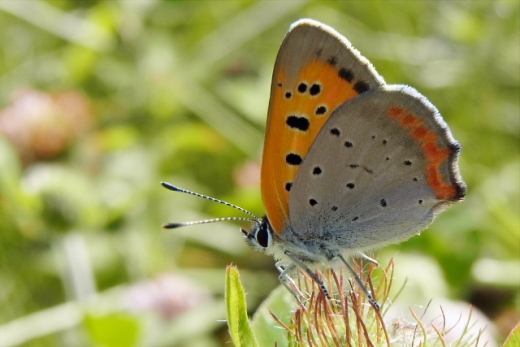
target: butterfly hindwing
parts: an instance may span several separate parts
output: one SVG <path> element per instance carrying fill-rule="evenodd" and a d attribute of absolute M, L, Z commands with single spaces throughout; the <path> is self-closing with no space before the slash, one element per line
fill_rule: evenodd
<path fill-rule="evenodd" d="M 299 234 L 302 240 L 319 240 L 330 243 L 332 248 L 355 250 L 373 248 L 405 239 L 427 226 L 446 204 L 463 199 L 465 186 L 458 172 L 457 161 L 460 148 L 434 106 L 412 88 L 403 86 L 381 86 L 349 101 L 339 107 L 325 124 L 308 153 L 295 179 L 290 198 L 290 229 Z"/>
<path fill-rule="evenodd" d="M 370 63 L 355 50 L 348 41 L 333 29 L 315 21 L 309 20 L 300 20 L 293 25 L 281 46 L 274 69 L 262 164 L 262 195 L 268 218 L 275 232 L 281 235 L 289 218 L 289 201 L 295 177 L 312 144 L 323 126 L 334 110 L 346 101 L 356 97 L 360 94 L 384 84 L 383 79 L 379 76 Z"/>

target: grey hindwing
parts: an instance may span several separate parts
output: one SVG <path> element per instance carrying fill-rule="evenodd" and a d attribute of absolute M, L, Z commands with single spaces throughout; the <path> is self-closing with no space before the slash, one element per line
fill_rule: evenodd
<path fill-rule="evenodd" d="M 419 142 L 413 138 L 409 131 L 387 115 L 387 108 L 396 105 L 412 111 L 427 128 L 439 134 L 438 145 L 443 148 L 458 146 L 436 108 L 414 89 L 406 86 L 383 86 L 367 92 L 345 103 L 334 112 L 321 130 L 300 167 L 291 192 L 289 204 L 290 220 L 288 228 L 303 241 L 316 241 L 343 249 L 370 249 L 407 238 L 428 226 L 436 214 L 448 201 L 438 199 L 428 183 L 427 170 L 428 161 Z M 448 176 L 456 166 L 457 155 L 445 161 L 440 169 Z M 458 172 L 448 179 L 459 179 Z"/>

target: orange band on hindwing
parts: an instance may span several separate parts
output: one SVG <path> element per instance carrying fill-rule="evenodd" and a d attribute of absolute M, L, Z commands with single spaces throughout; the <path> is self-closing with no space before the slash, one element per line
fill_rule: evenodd
<path fill-rule="evenodd" d="M 420 143 L 424 152 L 427 162 L 426 170 L 428 183 L 435 193 L 437 198 L 441 200 L 450 200 L 458 195 L 457 189 L 454 185 L 447 183 L 443 180 L 443 175 L 440 169 L 443 164 L 448 160 L 454 149 L 448 147 L 444 148 L 439 147 L 438 142 L 440 136 L 435 132 L 428 129 L 423 123 L 420 118 L 409 112 L 401 107 L 393 106 L 388 109 L 387 114 L 398 121 L 402 127 L 408 129 L 411 136 Z"/>

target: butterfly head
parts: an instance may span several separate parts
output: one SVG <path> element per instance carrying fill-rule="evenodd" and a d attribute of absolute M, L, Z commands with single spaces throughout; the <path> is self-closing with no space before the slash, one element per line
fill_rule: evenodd
<path fill-rule="evenodd" d="M 265 253 L 267 249 L 273 245 L 272 228 L 266 216 L 261 219 L 255 221 L 250 231 L 244 229 L 240 229 L 244 235 L 245 241 L 255 250 L 260 252 Z"/>

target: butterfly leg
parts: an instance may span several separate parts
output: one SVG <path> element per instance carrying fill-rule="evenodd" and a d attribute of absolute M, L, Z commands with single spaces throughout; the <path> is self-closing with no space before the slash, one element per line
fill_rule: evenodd
<path fill-rule="evenodd" d="M 336 255 L 338 256 L 347 267 L 354 277 L 355 280 L 363 292 L 364 292 L 372 306 L 378 310 L 380 309 L 380 306 L 370 293 L 366 287 L 362 282 L 358 275 L 352 267 L 344 258 L 341 254 Z"/>
<path fill-rule="evenodd" d="M 284 267 L 279 260 L 275 265 L 275 266 L 280 273 L 278 279 L 284 286 L 296 299 L 302 307 L 305 307 L 303 303 L 300 298 L 304 298 L 305 297 L 298 288 L 295 282 L 288 274 L 290 272 L 295 269 L 296 265 L 292 264 Z"/>
<path fill-rule="evenodd" d="M 377 266 L 379 266 L 379 263 L 374 259 L 368 256 L 364 253 L 363 252 L 359 252 L 360 257 L 372 263 Z"/>
<path fill-rule="evenodd" d="M 298 258 L 290 252 L 285 250 L 284 254 L 288 256 L 293 262 L 306 272 L 309 276 L 320 288 L 328 299 L 332 299 L 326 287 L 322 281 L 317 277 L 315 273 Z"/>

